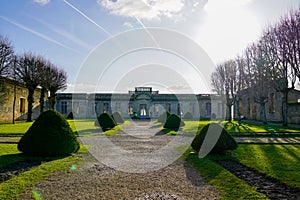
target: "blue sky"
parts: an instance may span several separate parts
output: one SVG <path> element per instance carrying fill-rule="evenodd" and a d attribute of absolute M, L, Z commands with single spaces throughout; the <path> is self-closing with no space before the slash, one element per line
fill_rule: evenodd
<path fill-rule="evenodd" d="M 285 13 L 292 8 L 298 8 L 300 0 L 188 0 L 86 0 L 1 0 L 0 27 L 0 34 L 8 37 L 11 41 L 17 54 L 21 54 L 27 51 L 43 55 L 54 63 L 68 72 L 70 86 L 67 91 L 74 91 L 74 85 L 78 83 L 77 78 L 81 68 L 96 47 L 117 35 L 129 30 L 148 27 L 157 27 L 176 31 L 188 37 L 200 46 L 207 54 L 214 64 L 236 56 L 250 43 L 257 39 L 266 25 L 276 22 Z M 198 86 L 197 78 L 187 75 L 193 71 L 184 69 L 177 72 L 190 83 L 192 78 Z M 184 85 L 174 85 L 175 83 L 170 81 L 169 85 L 167 84 L 160 89 L 167 92 L 168 88 L 177 88 L 178 92 L 184 93 Z M 88 85 L 82 82 L 80 91 L 92 92 L 96 90 L 97 84 L 93 85 L 93 80 Z M 118 83 L 110 83 L 108 79 L 101 89 L 103 91 L 115 91 L 111 86 Z M 197 88 L 194 92 L 209 92 L 209 87 Z M 132 83 L 119 89 L 124 92 L 132 87 Z M 148 63 L 137 62 L 143 69 Z M 112 75 L 119 70 L 116 66 L 108 77 Z M 150 82 L 145 83 L 137 82 L 143 85 L 149 85 Z M 209 77 L 209 73 L 202 73 L 202 75 Z M 168 73 L 164 72 L 166 77 L 168 77 Z M 163 63 L 155 63 L 156 66 Z M 174 66 L 167 66 L 177 68 L 173 62 Z M 129 62 L 124 59 L 125 64 Z M 158 68 L 154 66 L 151 70 Z M 155 85 L 159 85 L 158 80 Z M 120 45 L 123 45 L 121 40 Z"/>

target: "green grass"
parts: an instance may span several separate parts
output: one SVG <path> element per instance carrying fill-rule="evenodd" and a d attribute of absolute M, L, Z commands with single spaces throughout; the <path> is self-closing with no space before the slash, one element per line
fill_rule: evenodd
<path fill-rule="evenodd" d="M 20 123 L 12 124 L 0 124 L 0 137 L 19 137 L 25 134 L 25 133 L 29 128 L 32 124 L 34 122 L 18 122 Z M 71 127 L 73 131 L 77 131 L 78 134 L 81 135 L 88 133 L 97 133 L 99 132 L 99 128 L 94 125 L 95 120 L 91 119 L 83 119 L 79 120 L 67 120 Z M 120 129 L 121 128 L 130 124 L 130 121 L 125 121 L 123 124 L 119 125 Z"/>
<path fill-rule="evenodd" d="M 18 150 L 17 148 L 17 144 L 0 144 L 0 167 L 2 167 L 8 164 L 19 161 L 23 160 L 27 157 L 22 156 Z"/>
<path fill-rule="evenodd" d="M 0 124 L 0 137 L 13 137 L 22 136 L 29 128 L 32 124 L 34 122 L 17 122 L 19 123 L 11 124 Z"/>
<path fill-rule="evenodd" d="M 269 199 L 265 195 L 256 191 L 254 187 L 249 186 L 247 183 L 241 180 L 232 174 L 231 173 L 214 162 L 207 157 L 205 158 L 199 159 L 197 153 L 192 153 L 187 155 L 187 159 L 197 171 L 199 171 L 201 175 L 205 180 L 207 184 L 215 186 L 218 190 L 222 199 L 228 200 L 237 199 Z"/>
<path fill-rule="evenodd" d="M 277 125 L 265 124 L 260 124 L 252 122 L 243 122 L 239 124 L 238 121 L 234 121 L 230 122 L 226 121 L 223 121 L 222 124 L 223 124 L 225 129 L 229 132 L 242 133 L 255 132 L 259 132 L 280 133 L 284 132 L 283 133 L 287 132 L 290 133 L 300 132 L 300 129 L 294 128 L 285 127 Z"/>
<path fill-rule="evenodd" d="M 79 167 L 82 163 L 82 158 L 80 154 L 88 152 L 86 151 L 88 150 L 84 147 L 82 145 L 80 151 L 76 154 L 72 156 L 65 157 L 47 158 L 48 162 L 44 162 L 39 166 L 32 169 L 1 183 L 0 184 L 0 199 L 11 199 L 16 197 L 20 194 L 25 192 L 27 188 L 28 188 L 34 184 L 38 181 L 47 177 L 52 173 L 60 170 L 64 170 L 71 173 L 75 169 Z M 11 160 L 5 163 L 8 159 L 3 159 L 3 157 L 13 157 L 18 156 L 18 159 L 15 159 L 14 162 L 19 160 L 30 159 L 40 159 L 43 161 L 46 159 L 42 158 L 34 158 L 22 156 L 21 154 L 18 155 L 17 144 L 0 144 L 0 148 L 5 151 L 2 151 L 0 157 L 2 166 L 9 163 Z"/>
<path fill-rule="evenodd" d="M 269 176 L 277 179 L 291 186 L 295 187 L 300 188 L 300 145 L 279 145 L 268 144 L 264 145 L 239 145 L 237 150 L 233 151 L 232 158 L 237 160 L 241 163 L 247 166 L 255 169 Z"/>

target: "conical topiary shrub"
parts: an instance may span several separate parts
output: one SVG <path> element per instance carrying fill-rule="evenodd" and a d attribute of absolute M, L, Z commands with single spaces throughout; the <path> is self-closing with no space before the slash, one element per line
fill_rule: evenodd
<path fill-rule="evenodd" d="M 67 115 L 66 119 L 74 119 L 74 115 L 73 112 L 71 112 Z"/>
<path fill-rule="evenodd" d="M 183 121 L 182 122 L 181 118 L 174 114 L 171 114 L 167 119 L 163 127 L 163 128 L 175 130 L 178 130 L 180 127 L 185 125 Z"/>
<path fill-rule="evenodd" d="M 119 112 L 114 112 L 111 117 L 112 117 L 117 124 L 123 124 L 124 123 L 124 119 L 122 117 Z"/>
<path fill-rule="evenodd" d="M 204 140 L 207 135 L 208 130 L 210 127 L 210 131 L 209 134 L 214 134 L 222 132 L 221 133 L 221 134 L 213 148 L 211 152 L 212 153 L 220 154 L 224 153 L 224 151 L 228 150 L 232 150 L 236 149 L 238 145 L 237 144 L 233 137 L 220 125 L 215 123 L 212 123 L 205 126 L 199 131 L 198 131 L 196 136 L 193 141 L 191 145 L 192 146 L 194 150 L 199 151 L 202 144 Z"/>
<path fill-rule="evenodd" d="M 40 115 L 24 135 L 20 140 L 18 144 L 18 149 L 22 152 L 27 155 L 42 156 L 46 156 L 67 155 L 76 152 L 79 148 L 79 142 L 78 142 L 75 134 L 70 127 L 64 116 L 57 112 L 52 110 L 48 110 L 40 114 Z"/>
<path fill-rule="evenodd" d="M 193 119 L 193 115 L 189 112 L 188 112 L 184 115 L 183 119 Z"/>
<path fill-rule="evenodd" d="M 169 116 L 172 115 L 167 111 L 163 113 L 158 117 L 157 121 L 164 124 Z"/>
<path fill-rule="evenodd" d="M 100 126 L 104 132 L 113 128 L 114 128 L 117 124 L 111 116 L 107 113 L 102 113 L 97 119 L 99 123 Z"/>

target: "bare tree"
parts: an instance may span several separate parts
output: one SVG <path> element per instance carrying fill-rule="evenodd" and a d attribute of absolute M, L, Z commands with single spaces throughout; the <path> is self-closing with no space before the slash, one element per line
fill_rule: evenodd
<path fill-rule="evenodd" d="M 211 84 L 213 88 L 213 91 L 217 93 L 221 98 L 222 102 L 222 104 L 223 105 L 227 104 L 226 103 L 225 94 L 225 90 L 224 85 L 222 81 L 223 81 L 221 76 L 220 73 L 219 74 L 217 70 L 211 74 Z M 224 118 L 224 107 L 222 106 L 222 112 L 222 116 L 220 117 Z"/>
<path fill-rule="evenodd" d="M 51 81 L 50 86 L 48 89 L 50 93 L 50 108 L 54 110 L 54 108 L 56 101 L 56 94 L 59 90 L 63 90 L 67 88 L 67 73 L 62 69 L 60 69 L 56 67 L 53 65 L 51 68 Z"/>
<path fill-rule="evenodd" d="M 7 76 L 9 75 L 10 71 L 10 65 L 14 55 L 14 51 L 10 41 L 7 38 L 0 35 L 0 76 L 8 77 Z"/>
<path fill-rule="evenodd" d="M 20 62 L 18 68 L 16 68 L 16 75 L 21 79 L 19 80 L 23 81 L 28 91 L 28 107 L 27 122 L 31 122 L 32 121 L 32 117 L 34 98 L 34 94 L 35 90 L 40 83 L 40 77 L 42 70 L 44 66 L 44 60 L 41 56 L 37 56 L 31 53 L 25 53 L 22 57 L 21 55 Z"/>
<path fill-rule="evenodd" d="M 6 78 L 10 75 L 11 69 L 11 63 L 14 55 L 14 51 L 12 46 L 10 42 L 7 38 L 0 35 L 0 77 L 6 77 Z M 7 90 L 5 82 L 5 78 L 0 81 L 0 103 L 4 103 L 3 102 L 7 96 Z"/>
<path fill-rule="evenodd" d="M 262 49 L 261 45 L 259 43 L 257 44 L 253 44 L 247 47 L 246 52 L 245 50 L 246 57 L 245 55 L 246 61 L 246 70 L 247 74 L 245 75 L 247 84 L 251 95 L 252 96 L 254 97 L 254 102 L 259 104 L 261 109 L 261 119 L 263 123 L 267 123 L 266 110 L 266 104 L 268 101 L 268 95 L 270 84 L 270 75 L 269 70 L 265 56 Z"/>
<path fill-rule="evenodd" d="M 40 105 L 40 112 L 41 114 L 44 110 L 45 98 L 45 94 L 47 94 L 52 82 L 53 71 L 55 67 L 54 66 L 49 60 L 44 60 L 44 64 L 42 72 L 40 75 L 39 80 L 39 86 L 41 87 L 40 96 L 40 101 L 39 99 Z"/>
<path fill-rule="evenodd" d="M 212 74 L 211 79 L 212 85 L 214 89 L 218 94 L 223 96 L 225 100 L 226 106 L 226 115 L 225 119 L 231 121 L 232 119 L 232 114 L 231 109 L 237 97 L 237 92 L 239 87 L 238 78 L 237 76 L 238 72 L 237 63 L 233 60 L 229 60 L 218 65 L 215 72 Z"/>

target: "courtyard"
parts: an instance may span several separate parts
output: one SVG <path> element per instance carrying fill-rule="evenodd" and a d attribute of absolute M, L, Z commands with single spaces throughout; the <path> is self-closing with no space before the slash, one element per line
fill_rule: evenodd
<path fill-rule="evenodd" d="M 97 141 L 107 137 L 117 148 L 142 155 L 156 151 L 173 142 L 175 137 L 184 138 L 193 137 L 192 131 L 210 122 L 206 120 L 202 121 L 186 120 L 185 125 L 177 136 L 173 131 L 164 131 L 161 124 L 150 120 L 141 120 L 127 121 L 113 130 L 103 133 L 99 128 L 94 126 L 94 120 L 68 120 L 73 130 L 78 132 L 81 150 L 70 156 L 44 158 L 24 156 L 17 149 L 17 142 L 26 131 L 32 123 L 23 123 L 0 125 L 0 141 L 1 155 L 0 159 L 1 181 L 0 186 L 1 194 L 0 199 L 136 199 L 234 199 L 238 198 L 245 199 L 267 199 L 286 198 L 295 199 L 299 198 L 300 181 L 299 166 L 300 160 L 299 135 L 300 130 L 296 128 L 288 128 L 275 125 L 266 125 L 247 122 L 240 124 L 236 122 L 220 122 L 239 143 L 239 148 L 225 155 L 210 155 L 200 159 L 195 151 L 190 146 L 180 145 L 174 147 L 180 156 L 172 162 L 158 169 L 152 168 L 163 161 L 161 157 L 152 157 L 149 163 L 147 156 L 138 158 L 141 162 L 145 161 L 144 165 L 138 166 L 138 161 L 135 167 L 136 171 L 131 173 L 132 166 L 128 163 L 128 158 L 118 152 L 114 148 L 102 147 L 112 152 L 110 161 L 102 160 L 93 155 L 93 144 L 98 145 Z M 113 167 L 110 162 L 119 163 Z M 143 171 L 142 167 L 147 170 Z"/>

